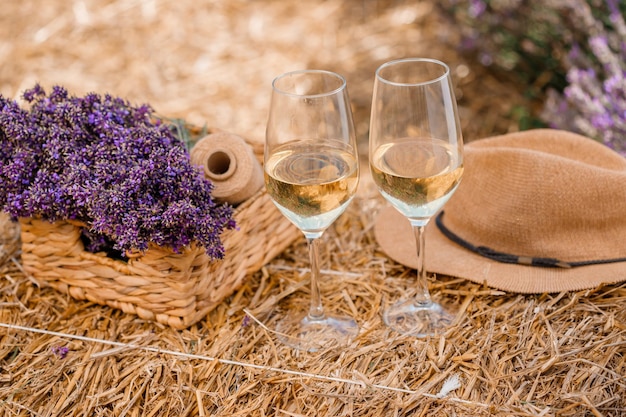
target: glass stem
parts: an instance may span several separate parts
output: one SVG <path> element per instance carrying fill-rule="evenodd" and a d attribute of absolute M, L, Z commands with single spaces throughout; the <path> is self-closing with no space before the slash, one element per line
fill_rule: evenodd
<path fill-rule="evenodd" d="M 425 224 L 413 224 L 413 229 L 415 237 L 417 250 L 417 292 L 414 301 L 416 305 L 426 305 L 431 303 L 431 299 L 428 287 L 428 283 L 424 261 L 425 241 Z"/>
<path fill-rule="evenodd" d="M 319 268 L 319 237 L 307 237 L 307 243 L 309 251 L 311 271 L 310 279 L 311 291 L 311 302 L 309 310 L 309 318 L 313 320 L 322 320 L 325 316 L 324 309 L 322 303 L 319 285 L 319 277 L 320 273 Z"/>

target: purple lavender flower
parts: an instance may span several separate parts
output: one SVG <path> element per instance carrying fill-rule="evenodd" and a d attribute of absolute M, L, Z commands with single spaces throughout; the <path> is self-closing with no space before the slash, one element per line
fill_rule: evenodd
<path fill-rule="evenodd" d="M 65 359 L 67 355 L 69 352 L 69 348 L 65 347 L 55 346 L 51 348 L 52 352 L 52 353 L 56 355 L 61 359 Z"/>
<path fill-rule="evenodd" d="M 545 102 L 543 111 L 535 116 L 555 128 L 571 130 L 596 139 L 626 156 L 626 21 L 626 2 L 616 0 L 528 1 L 458 0 L 444 0 L 439 3 L 444 14 L 450 17 L 459 28 L 461 34 L 460 51 L 471 54 L 480 64 L 505 73 L 525 88 L 527 94 Z"/>
<path fill-rule="evenodd" d="M 477 18 L 483 15 L 487 9 L 487 5 L 484 1 L 480 0 L 470 0 L 469 8 L 468 12 L 471 17 L 473 18 Z"/>
<path fill-rule="evenodd" d="M 576 110 L 574 116 L 570 119 L 572 124 L 571 129 L 598 139 L 611 148 L 626 156 L 626 63 L 626 53 L 611 48 L 609 33 L 602 33 L 595 36 L 591 36 L 588 42 L 590 54 L 594 59 L 587 59 L 573 60 L 574 66 L 568 70 L 567 77 L 569 84 L 564 90 L 563 99 L 569 107 Z"/>
<path fill-rule="evenodd" d="M 614 19 L 618 19 L 621 14 L 617 0 L 606 0 L 607 5 L 609 9 L 611 18 Z"/>
<path fill-rule="evenodd" d="M 215 203 L 211 196 L 213 185 L 198 168 L 191 165 L 187 148 L 167 125 L 156 119 L 149 105 L 134 106 L 119 98 L 108 95 L 102 96 L 92 93 L 82 97 L 70 96 L 63 87 L 55 86 L 48 96 L 40 85 L 24 92 L 24 99 L 30 106 L 29 110 L 22 109 L 14 102 L 0 96 L 0 208 L 15 217 L 36 217 L 54 221 L 62 219 L 80 220 L 86 224 L 85 236 L 88 248 L 98 251 L 111 245 L 117 251 L 146 250 L 150 243 L 170 248 L 177 253 L 194 242 L 203 246 L 212 258 L 223 258 L 224 251 L 220 236 L 224 230 L 233 228 L 232 207 Z"/>

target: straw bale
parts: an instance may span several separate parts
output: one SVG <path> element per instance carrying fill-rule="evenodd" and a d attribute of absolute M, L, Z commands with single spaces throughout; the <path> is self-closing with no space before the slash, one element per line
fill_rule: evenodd
<path fill-rule="evenodd" d="M 362 195 L 328 233 L 322 254 L 325 271 L 322 284 L 325 305 L 330 309 L 356 315 L 362 330 L 348 348 L 328 347 L 316 353 L 297 352 L 281 344 L 271 330 L 276 319 L 307 302 L 305 241 L 301 240 L 251 278 L 240 290 L 199 323 L 181 332 L 88 302 L 78 302 L 48 288 L 36 288 L 12 261 L 3 265 L 1 322 L 22 328 L 0 328 L 1 406 L 6 415 L 155 415 L 328 416 L 499 415 L 620 416 L 626 408 L 626 339 L 626 283 L 573 293 L 522 295 L 505 293 L 449 277 L 439 277 L 431 282 L 433 292 L 459 304 L 461 311 L 456 323 L 442 336 L 423 340 L 395 335 L 380 322 L 380 305 L 410 290 L 414 272 L 387 259 L 379 252 L 372 234 L 372 222 L 382 202 L 375 196 Z M 460 386 L 444 397 L 437 396 L 446 380 L 453 376 L 460 378 Z M 69 348 L 65 357 L 57 352 L 62 346 Z"/>
<path fill-rule="evenodd" d="M 281 344 L 271 330 L 280 317 L 305 304 L 308 296 L 308 256 L 303 238 L 263 268 L 198 324 L 180 331 L 36 285 L 21 268 L 18 227 L 3 215 L 0 221 L 0 415 L 13 416 L 521 416 L 626 416 L 626 283 L 562 294 L 520 295 L 498 291 L 450 277 L 438 277 L 429 283 L 433 293 L 458 304 L 461 310 L 454 325 L 440 337 L 421 340 L 395 335 L 380 322 L 380 307 L 412 289 L 415 272 L 389 260 L 377 248 L 372 229 L 375 216 L 383 203 L 364 173 L 358 197 L 324 237 L 322 292 L 326 308 L 356 316 L 361 332 L 348 347 L 329 346 L 316 353 L 297 352 Z M 15 98 L 38 81 L 47 87 L 59 83 L 78 94 L 90 91 L 115 93 L 137 103 L 149 102 L 159 113 L 238 133 L 262 144 L 271 79 L 280 73 L 305 67 L 321 67 L 343 73 L 347 78 L 361 146 L 365 157 L 371 91 L 375 67 L 388 59 L 423 54 L 449 62 L 454 74 L 466 140 L 517 129 L 511 114 L 516 105 L 528 105 L 519 89 L 498 79 L 454 52 L 455 28 L 446 27 L 430 1 L 388 0 L 285 1 L 151 0 L 27 0 L 3 4 L 0 10 L 0 94 Z M 146 290 L 142 282 L 122 276 L 134 290 Z M 457 378 L 461 384 L 444 395 L 444 387 Z"/>

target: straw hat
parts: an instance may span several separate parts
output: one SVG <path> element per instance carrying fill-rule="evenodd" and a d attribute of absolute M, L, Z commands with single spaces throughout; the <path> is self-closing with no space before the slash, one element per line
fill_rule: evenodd
<path fill-rule="evenodd" d="M 592 288 L 604 283 L 613 283 L 626 280 L 626 159 L 598 142 L 570 132 L 547 129 L 538 129 L 479 140 L 465 146 L 465 170 L 461 184 L 438 216 L 427 225 L 425 256 L 426 270 L 435 273 L 464 278 L 507 291 L 526 293 L 557 292 Z M 376 238 L 385 253 L 397 262 L 416 268 L 415 242 L 408 221 L 393 208 L 385 208 L 378 217 L 375 227 Z"/>

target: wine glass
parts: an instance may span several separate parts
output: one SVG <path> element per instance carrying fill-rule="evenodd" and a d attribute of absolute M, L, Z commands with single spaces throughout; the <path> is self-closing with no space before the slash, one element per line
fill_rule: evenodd
<path fill-rule="evenodd" d="M 417 247 L 417 291 L 415 296 L 398 302 L 384 309 L 383 320 L 387 326 L 402 334 L 423 337 L 439 333 L 455 319 L 454 307 L 433 301 L 428 289 L 427 273 L 424 264 L 425 245 L 424 230 L 429 221 L 444 205 L 456 190 L 463 174 L 463 143 L 455 97 L 451 83 L 449 66 L 434 59 L 408 58 L 388 62 L 380 66 L 376 72 L 371 113 L 369 150 L 370 170 L 378 190 L 387 201 L 409 220 L 414 231 Z"/>
<path fill-rule="evenodd" d="M 355 133 L 345 79 L 336 73 L 320 70 L 303 70 L 286 73 L 274 79 L 266 136 L 264 159 L 265 184 L 268 193 L 281 213 L 303 232 L 308 246 L 311 266 L 310 283 L 311 288 L 310 305 L 308 311 L 290 313 L 277 324 L 278 337 L 286 344 L 298 349 L 313 351 L 333 343 L 344 344 L 358 334 L 358 326 L 353 318 L 327 315 L 323 308 L 319 284 L 319 242 L 324 232 L 345 210 L 355 194 L 359 179 L 359 167 Z"/>

